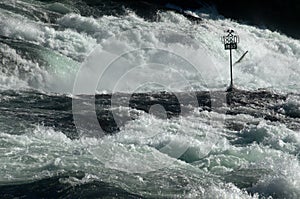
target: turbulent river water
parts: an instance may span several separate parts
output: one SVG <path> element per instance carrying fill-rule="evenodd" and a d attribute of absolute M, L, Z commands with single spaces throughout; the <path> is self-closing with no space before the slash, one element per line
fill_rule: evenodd
<path fill-rule="evenodd" d="M 132 3 L 125 1 L 67 1 L 3 0 L 0 4 L 0 156 L 0 198 L 300 198 L 300 133 L 300 80 L 300 41 L 280 33 L 234 21 L 219 15 L 214 7 L 204 7 L 198 10 L 181 10 L 172 4 L 166 9 L 148 2 Z M 247 51 L 245 57 L 234 65 L 234 82 L 238 89 L 232 92 L 225 92 L 229 82 L 228 51 L 224 50 L 221 38 L 228 28 L 234 29 L 241 39 L 237 50 L 233 51 L 233 61 L 237 60 Z"/>

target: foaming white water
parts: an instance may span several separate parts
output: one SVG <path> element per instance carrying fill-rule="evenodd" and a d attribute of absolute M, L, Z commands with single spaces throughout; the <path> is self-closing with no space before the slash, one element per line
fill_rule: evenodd
<path fill-rule="evenodd" d="M 258 198 L 264 196 L 273 196 L 283 198 L 300 198 L 299 152 L 300 148 L 300 140 L 299 133 L 288 129 L 285 125 L 274 122 L 261 121 L 248 115 L 233 116 L 197 110 L 190 115 L 172 119 L 162 119 L 143 113 L 133 121 L 127 123 L 118 134 L 100 139 L 83 137 L 77 140 L 70 140 L 61 132 L 41 126 L 34 128 L 28 127 L 22 135 L 11 135 L 13 127 L 2 127 L 0 134 L 0 163 L 0 183 L 5 184 L 36 180 L 70 171 L 82 171 L 86 176 L 82 179 L 73 178 L 61 179 L 61 183 L 78 184 L 98 180 L 115 184 L 131 192 L 143 195 L 157 193 L 157 186 L 162 190 L 159 196 L 189 198 Z M 246 50 L 250 51 L 241 63 L 234 66 L 236 84 L 245 89 L 255 89 L 263 87 L 286 92 L 298 92 L 299 84 L 299 41 L 274 32 L 236 23 L 225 19 L 216 19 L 208 16 L 200 23 L 194 24 L 181 15 L 171 12 L 162 12 L 157 22 L 150 22 L 130 13 L 123 17 L 104 16 L 98 19 L 72 14 L 65 15 L 57 21 L 59 28 L 13 13 L 2 11 L 0 15 L 0 33 L 17 41 L 24 40 L 26 45 L 44 46 L 34 51 L 34 57 L 43 61 L 37 62 L 28 58 L 10 43 L 1 45 L 0 49 L 4 57 L 0 74 L 1 89 L 14 89 L 33 88 L 58 92 L 72 92 L 74 79 L 82 59 L 87 58 L 82 76 L 84 90 L 90 87 L 89 80 L 94 78 L 96 86 L 92 92 L 115 91 L 146 91 L 166 88 L 171 91 L 222 89 L 226 87 L 228 77 L 227 56 L 219 39 L 228 27 L 234 28 L 241 36 L 240 48 L 234 54 L 235 61 Z M 299 98 L 293 96 L 279 109 L 287 115 L 299 116 Z M 226 121 L 248 126 L 239 131 L 231 131 L 224 127 Z M 68 11 L 58 5 L 61 12 Z M 12 126 L 15 120 L 5 123 Z M 244 190 L 237 187 L 246 184 Z M 98 77 L 104 74 L 104 78 L 99 81 Z M 90 57 L 89 52 L 97 46 Z M 33 49 L 24 47 L 26 52 Z M 199 71 L 200 77 L 194 71 Z"/>
<path fill-rule="evenodd" d="M 79 76 L 84 79 L 91 75 L 99 84 L 96 90 L 100 92 L 106 91 L 110 92 L 114 91 L 131 92 L 142 86 L 148 82 L 156 83 L 163 86 L 166 90 L 179 91 L 195 89 L 201 90 L 209 88 L 215 88 L 218 84 L 224 87 L 225 83 L 222 76 L 219 72 L 221 68 L 213 62 L 205 48 L 204 44 L 196 40 L 194 35 L 190 34 L 186 26 L 178 29 L 176 24 L 163 21 L 151 22 L 146 21 L 138 17 L 134 13 L 130 13 L 126 16 L 121 18 L 113 17 L 104 17 L 100 19 L 87 19 L 77 15 L 68 15 L 63 17 L 59 22 L 63 26 L 74 28 L 86 32 L 94 37 L 98 38 L 99 44 L 97 48 L 83 65 L 84 70 L 80 72 Z M 182 19 L 182 24 L 187 23 L 192 27 L 196 26 L 183 17 L 179 15 Z M 145 50 L 149 48 L 156 49 L 156 54 L 151 51 Z M 188 81 L 190 85 L 182 84 L 183 81 Z M 140 90 L 154 90 L 150 87 Z M 177 75 L 184 75 L 181 78 Z M 116 77 L 116 73 L 121 75 Z M 118 80 L 118 85 L 114 84 Z M 82 85 L 90 88 L 91 86 Z M 165 79 L 165 82 L 160 81 Z M 106 38 L 108 34 L 110 37 Z"/>
<path fill-rule="evenodd" d="M 80 171 L 86 173 L 86 178 L 80 180 L 64 179 L 62 183 L 85 183 L 96 180 L 117 184 L 130 192 L 147 194 L 160 185 L 163 191 L 160 196 L 168 194 L 192 198 L 198 197 L 237 198 L 251 198 L 245 191 L 238 188 L 231 183 L 236 181 L 235 175 L 239 176 L 239 172 L 247 172 L 247 176 L 253 176 L 255 180 L 253 185 L 246 189 L 249 193 L 257 194 L 252 197 L 277 195 L 287 198 L 296 198 L 300 196 L 300 189 L 299 185 L 300 177 L 297 173 L 300 168 L 299 161 L 296 155 L 299 151 L 300 139 L 296 132 L 289 130 L 283 125 L 261 122 L 257 127 L 253 127 L 250 135 L 246 129 L 237 133 L 224 129 L 222 120 L 211 122 L 212 118 L 218 117 L 217 113 L 201 112 L 195 111 L 192 115 L 170 120 L 162 120 L 145 113 L 125 125 L 118 134 L 100 139 L 83 137 L 77 140 L 71 140 L 63 134 L 52 129 L 41 126 L 31 129 L 27 129 L 23 135 L 11 135 L 4 132 L 1 133 L 1 161 L 5 165 L 1 170 L 1 183 L 6 184 L 32 180 L 36 180 L 63 172 Z M 239 122 L 257 122 L 258 120 L 249 116 L 238 115 L 225 118 Z M 182 186 L 182 179 L 187 182 L 188 186 Z M 171 150 L 164 150 L 164 146 L 170 146 Z M 182 153 L 181 157 L 176 157 L 178 151 Z M 155 180 L 155 188 L 151 184 Z M 183 147 L 186 151 L 181 151 Z"/>
<path fill-rule="evenodd" d="M 2 69 L 0 72 L 0 89 L 28 89 L 33 88 L 38 89 L 44 91 L 69 92 L 69 88 L 73 85 L 74 77 L 76 73 L 79 63 L 67 57 L 50 50 L 46 48 L 41 48 L 35 45 L 29 44 L 32 46 L 25 45 L 20 42 L 12 45 L 18 45 L 20 49 L 24 52 L 20 55 L 17 50 L 13 48 L 7 44 L 3 44 L 0 48 L 0 52 L 2 55 Z M 39 61 L 29 59 L 26 57 L 26 53 L 30 57 L 34 57 L 34 59 L 38 59 Z"/>
<path fill-rule="evenodd" d="M 11 39 L 4 39 L 6 44 L 1 45 L 1 54 L 4 55 L 1 65 L 3 69 L 1 72 L 1 89 L 22 89 L 31 88 L 57 92 L 70 93 L 70 88 L 72 87 L 77 68 L 79 64 L 71 59 L 80 60 L 84 59 L 86 56 L 96 44 L 96 40 L 84 34 L 81 34 L 71 30 L 57 30 L 50 25 L 52 24 L 46 24 L 6 10 L 0 9 L 0 34 Z"/>
<path fill-rule="evenodd" d="M 232 54 L 236 61 L 247 49 L 249 52 L 241 63 L 234 66 L 234 74 L 236 86 L 246 89 L 268 88 L 285 92 L 296 92 L 299 88 L 298 76 L 300 72 L 299 67 L 300 42 L 296 40 L 274 32 L 236 23 L 227 19 L 220 18 L 215 14 L 204 17 L 203 21 L 196 23 L 191 22 L 181 15 L 173 12 L 160 12 L 157 22 L 150 22 L 143 19 L 130 12 L 124 17 L 104 16 L 97 19 L 90 17 L 84 17 L 77 14 L 68 14 L 58 19 L 57 23 L 63 30 L 55 29 L 48 25 L 32 21 L 22 16 L 2 11 L 1 16 L 1 27 L 5 27 L 0 30 L 2 35 L 27 40 L 47 47 L 70 57 L 81 60 L 87 57 L 93 48 L 98 45 L 100 55 L 94 62 L 98 62 L 103 71 L 111 61 L 122 53 L 142 48 L 156 48 L 175 53 L 190 62 L 200 73 L 202 77 L 194 78 L 194 73 L 182 65 L 182 71 L 177 70 L 177 73 L 186 73 L 185 79 L 196 79 L 192 86 L 195 89 L 204 89 L 211 88 L 224 89 L 227 85 L 229 77 L 228 52 L 224 50 L 219 38 L 224 34 L 224 29 L 233 28 L 240 36 L 241 40 L 238 50 Z M 158 67 L 149 71 L 149 66 L 136 71 L 140 74 L 133 74 L 125 80 L 131 79 L 131 83 L 136 80 L 136 84 L 150 73 L 155 74 L 168 74 L 162 78 L 177 79 L 176 74 L 172 74 L 169 70 L 162 70 Z M 149 64 L 149 55 L 141 50 L 135 59 L 131 59 L 131 67 L 137 64 Z M 101 77 L 101 71 L 92 68 L 84 77 Z M 180 84 L 171 86 L 172 90 L 182 91 L 188 89 L 184 86 L 181 88 Z M 70 93 L 72 89 L 72 81 L 67 83 L 63 82 L 60 84 L 66 84 L 67 89 Z M 118 87 L 119 91 L 131 91 L 135 89 L 126 87 Z M 107 55 L 112 55 L 110 60 L 100 62 L 102 58 Z M 98 92 L 111 89 L 100 86 Z M 116 70 L 122 70 L 122 65 L 117 69 L 112 70 L 108 77 Z M 109 79 L 105 84 L 110 85 Z M 52 88 L 55 92 L 58 88 Z M 150 86 L 149 90 L 154 89 Z M 63 68 L 67 66 L 59 66 Z"/>
<path fill-rule="evenodd" d="M 241 41 L 239 48 L 234 54 L 234 59 L 237 60 L 247 49 L 249 52 L 241 63 L 234 66 L 235 77 L 235 81 L 238 86 L 245 89 L 268 88 L 285 92 L 290 91 L 297 91 L 299 87 L 299 82 L 297 78 L 300 72 L 298 67 L 299 63 L 300 42 L 275 32 L 259 29 L 251 26 L 243 25 L 237 23 L 229 20 L 223 19 L 216 20 L 207 18 L 198 24 L 194 24 L 181 15 L 170 12 L 160 13 L 160 19 L 156 22 L 151 22 L 145 21 L 131 13 L 126 17 L 121 18 L 113 17 L 104 17 L 100 19 L 84 18 L 73 14 L 64 16 L 59 22 L 63 26 L 70 27 L 79 31 L 86 32 L 99 40 L 103 51 L 114 54 L 119 55 L 123 52 L 145 47 L 151 47 L 163 49 L 176 53 L 184 58 L 192 64 L 206 79 L 197 87 L 222 88 L 226 86 L 229 75 L 228 68 L 228 52 L 223 50 L 223 47 L 219 39 L 227 28 L 233 28 L 240 35 Z M 141 52 L 140 56 L 147 60 L 147 55 Z M 108 36 L 112 36 L 113 39 L 102 41 Z M 156 73 L 163 73 L 166 71 L 157 70 Z M 143 72 L 148 75 L 147 69 Z M 139 75 L 144 75 L 142 70 Z M 204 61 L 203 57 L 210 61 Z M 177 90 L 184 90 L 182 87 Z M 184 64 L 181 68 L 185 69 Z"/>
<path fill-rule="evenodd" d="M 3 44 L 0 49 L 0 51 L 3 57 L 2 58 L 2 64 L 4 65 L 1 70 L 0 75 L 0 88 L 3 89 L 13 89 L 26 88 L 30 88 L 29 84 L 39 77 L 42 78 L 47 72 L 40 69 L 38 65 L 38 64 L 33 63 L 29 60 L 27 60 L 23 58 L 19 55 L 18 54 L 15 49 L 11 48 L 7 45 Z M 27 78 L 22 79 L 18 77 L 21 76 L 20 72 L 24 72 L 28 73 Z M 23 66 L 23 71 L 17 66 L 19 65 Z M 38 83 L 42 82 L 41 78 L 40 80 L 37 80 Z M 8 67 L 4 67 L 5 66 L 10 66 Z M 18 65 L 14 64 L 18 63 Z M 36 74 L 40 74 L 40 76 L 38 75 Z"/>
<path fill-rule="evenodd" d="M 81 180 L 80 183 L 85 183 L 95 180 L 99 180 L 110 183 L 118 184 L 125 189 L 139 193 L 150 194 L 152 189 L 155 189 L 156 185 L 150 186 L 145 186 L 145 184 L 150 184 L 154 180 L 161 186 L 166 188 L 161 195 L 179 192 L 171 187 L 180 185 L 180 179 L 175 178 L 170 182 L 169 176 L 173 176 L 175 171 L 182 174 L 191 167 L 182 162 L 167 156 L 156 149 L 150 146 L 142 144 L 125 144 L 126 135 L 119 141 L 117 141 L 121 138 L 107 137 L 102 140 L 90 138 L 83 138 L 79 140 L 70 140 L 63 133 L 46 128 L 40 126 L 33 130 L 22 135 L 12 135 L 1 132 L 1 161 L 6 165 L 1 170 L 1 184 L 7 184 L 41 179 L 45 177 L 54 176 L 59 173 L 71 171 L 82 171 L 88 176 L 93 176 Z M 150 168 L 154 169 L 169 161 L 173 162 L 170 168 L 162 168 L 164 173 L 160 177 L 150 174 L 134 174 L 125 170 L 134 168 L 138 170 L 142 168 L 145 169 Z M 200 185 L 196 182 L 192 175 L 188 175 L 185 180 L 195 181 L 193 183 L 195 188 Z M 62 183 L 71 183 L 75 181 L 71 179 L 63 180 L 62 178 Z M 170 187 L 166 186 L 167 181 L 172 184 Z M 130 162 L 130 168 L 127 167 Z M 118 168 L 118 172 L 114 171 Z M 182 187 L 183 190 L 187 188 Z"/>
<path fill-rule="evenodd" d="M 1 10 L 0 14 L 1 18 L 0 24 L 1 28 L 0 31 L 1 35 L 15 39 L 20 39 L 25 41 L 32 42 L 39 45 L 50 48 L 59 52 L 67 56 L 77 58 L 81 58 L 85 56 L 95 45 L 95 39 L 83 34 L 70 30 L 57 30 L 50 25 L 52 24 L 45 24 L 41 22 L 31 20 L 24 16 L 17 14 L 8 12 L 2 9 Z"/>

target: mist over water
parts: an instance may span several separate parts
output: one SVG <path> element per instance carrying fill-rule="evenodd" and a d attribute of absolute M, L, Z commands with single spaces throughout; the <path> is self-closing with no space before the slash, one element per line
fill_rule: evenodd
<path fill-rule="evenodd" d="M 202 21 L 192 21 L 181 13 L 169 10 L 160 10 L 151 18 L 143 17 L 131 9 L 103 1 L 103 7 L 90 6 L 81 1 L 48 2 L 23 0 L 19 1 L 0 1 L 0 91 L 0 152 L 0 196 L 31 198 L 31 191 L 38 197 L 53 197 L 58 198 L 87 197 L 158 198 L 300 198 L 299 153 L 300 147 L 299 124 L 300 113 L 299 109 L 300 41 L 280 33 L 236 22 L 219 15 L 215 9 L 210 8 L 188 12 L 200 17 Z M 229 52 L 224 50 L 221 38 L 228 28 L 234 29 L 241 39 L 237 50 L 232 53 L 235 62 L 248 50 L 243 60 L 233 66 L 235 86 L 246 91 L 232 100 L 239 103 L 225 105 L 226 96 L 221 97 L 221 105 L 212 101 L 211 108 L 179 103 L 179 108 L 189 110 L 176 117 L 168 117 L 169 112 L 159 105 L 151 107 L 149 113 L 143 109 L 128 107 L 126 94 L 157 92 L 181 93 L 185 97 L 197 97 L 195 91 L 225 91 L 229 81 Z M 109 126 L 111 116 L 104 111 L 112 110 L 113 117 L 121 117 L 117 131 L 103 137 L 77 136 L 88 134 L 87 129 L 75 129 L 73 114 L 86 114 L 89 103 L 97 101 L 94 116 Z M 141 106 L 159 99 L 174 109 L 170 100 L 163 95 L 131 99 Z M 115 95 L 117 103 L 108 108 L 107 94 L 124 93 L 122 97 Z M 103 94 L 93 101 L 85 101 L 82 94 Z M 82 100 L 82 110 L 71 110 L 73 100 Z M 90 118 L 81 122 L 88 126 Z M 20 189 L 19 196 L 13 192 Z M 46 196 L 47 191 L 54 195 Z M 103 110 L 96 112 L 100 106 Z"/>

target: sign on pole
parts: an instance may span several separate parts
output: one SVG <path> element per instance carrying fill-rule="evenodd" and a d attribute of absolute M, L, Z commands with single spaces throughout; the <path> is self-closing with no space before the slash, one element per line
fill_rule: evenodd
<path fill-rule="evenodd" d="M 232 91 L 234 89 L 233 84 L 233 79 L 232 62 L 232 49 L 237 49 L 237 43 L 239 43 L 239 39 L 238 35 L 235 34 L 233 30 L 227 30 L 227 35 L 221 37 L 222 42 L 224 45 L 225 50 L 229 50 L 230 52 L 230 70 L 231 80 L 229 88 L 228 87 L 227 91 Z"/>

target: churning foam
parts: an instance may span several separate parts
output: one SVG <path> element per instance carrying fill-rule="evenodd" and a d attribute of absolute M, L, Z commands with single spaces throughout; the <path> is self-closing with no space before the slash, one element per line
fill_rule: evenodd
<path fill-rule="evenodd" d="M 58 19 L 57 24 L 63 29 L 57 29 L 41 22 L 37 22 L 20 15 L 2 11 L 1 16 L 1 34 L 13 38 L 21 39 L 44 46 L 71 58 L 81 61 L 86 58 L 96 45 L 105 52 L 120 56 L 120 49 L 127 51 L 148 47 L 163 49 L 178 54 L 186 59 L 195 66 L 205 78 L 205 83 L 201 82 L 194 88 L 202 89 L 206 87 L 222 89 L 226 87 L 229 78 L 228 53 L 224 50 L 219 38 L 227 28 L 233 28 L 240 36 L 240 42 L 238 50 L 232 54 L 236 61 L 247 49 L 249 52 L 241 63 L 234 66 L 235 83 L 240 87 L 246 89 L 268 88 L 285 92 L 296 92 L 299 88 L 298 76 L 300 71 L 299 66 L 300 42 L 281 34 L 237 23 L 217 16 L 205 17 L 201 23 L 195 23 L 191 22 L 181 15 L 173 12 L 159 12 L 157 21 L 151 22 L 145 20 L 130 12 L 126 15 L 121 17 L 105 16 L 99 18 L 85 17 L 75 14 L 67 14 Z M 62 80 L 61 84 L 67 84 L 64 92 L 72 91 L 72 81 L 67 83 Z M 147 61 L 148 55 L 141 52 L 139 57 Z M 169 72 L 157 68 L 154 73 L 160 74 Z M 71 66 L 62 65 L 58 67 L 63 71 Z M 61 92 L 56 86 L 46 89 Z M 140 72 L 141 76 L 147 76 L 146 70 Z M 87 77 L 96 73 L 92 69 Z M 186 90 L 179 86 L 173 90 Z M 51 84 L 51 80 L 47 81 L 40 84 Z M 77 68 L 71 76 L 75 77 Z M 203 57 L 211 61 L 203 61 Z M 192 73 L 188 69 L 185 73 Z M 185 70 L 184 64 L 181 70 Z M 57 74 L 49 74 L 54 76 Z"/>
<path fill-rule="evenodd" d="M 166 194 L 171 192 L 173 186 L 181 185 L 182 180 L 175 178 L 178 174 L 188 182 L 189 186 L 179 188 L 187 192 L 192 197 L 217 196 L 224 198 L 231 196 L 235 198 L 251 198 L 245 191 L 256 194 L 252 197 L 279 195 L 283 197 L 294 198 L 300 197 L 300 176 L 296 174 L 300 168 L 299 161 L 296 155 L 299 151 L 300 141 L 298 134 L 275 122 L 262 122 L 257 126 L 249 127 L 251 132 L 251 140 L 247 129 L 236 133 L 223 128 L 221 121 L 211 125 L 210 120 L 216 113 L 203 112 L 199 113 L 195 111 L 192 115 L 186 117 L 163 120 L 145 113 L 135 120 L 131 121 L 124 126 L 118 134 L 100 139 L 83 137 L 77 140 L 71 140 L 62 133 L 42 126 L 27 129 L 23 135 L 14 135 L 1 133 L 1 151 L 1 159 L 5 165 L 12 165 L 2 169 L 1 184 L 19 181 L 37 180 L 67 171 L 82 171 L 88 176 L 95 177 L 82 179 L 81 184 L 100 179 L 109 183 L 115 183 L 134 193 L 140 193 L 151 192 L 151 187 L 145 188 L 144 184 L 154 180 L 157 186 L 161 185 L 166 188 Z M 221 181 L 224 177 L 247 170 L 248 175 L 254 175 L 257 179 L 254 185 L 242 191 L 231 183 Z M 161 149 L 169 143 L 173 143 L 172 152 L 180 151 L 182 146 L 189 145 L 179 158 Z M 241 122 L 258 120 L 249 116 L 238 115 L 225 117 Z M 74 180 L 70 179 L 63 182 L 72 184 Z M 165 183 L 171 179 L 170 186 L 165 187 Z M 255 171 L 262 171 L 260 175 L 256 175 Z M 244 141 L 236 144 L 235 139 Z M 127 184 L 121 184 L 129 181 L 133 183 Z M 108 177 L 112 175 L 116 178 Z"/>

